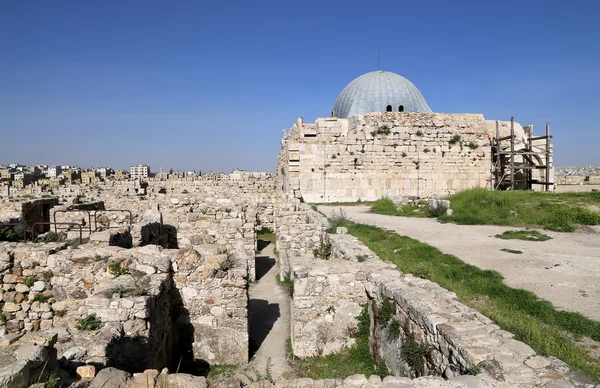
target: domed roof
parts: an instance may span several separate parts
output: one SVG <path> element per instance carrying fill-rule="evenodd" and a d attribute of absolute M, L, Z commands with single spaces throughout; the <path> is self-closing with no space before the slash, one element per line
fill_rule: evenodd
<path fill-rule="evenodd" d="M 338 97 L 333 108 L 332 116 L 340 118 L 350 117 L 357 114 L 363 114 L 373 112 L 397 111 L 416 112 L 432 112 L 422 94 L 409 80 L 397 74 L 380 70 L 367 73 L 355 79 L 344 88 Z"/>

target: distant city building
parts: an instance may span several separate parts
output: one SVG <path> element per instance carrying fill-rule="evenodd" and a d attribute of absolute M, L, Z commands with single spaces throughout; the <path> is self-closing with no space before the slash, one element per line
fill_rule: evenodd
<path fill-rule="evenodd" d="M 146 165 L 142 164 L 138 164 L 138 165 L 130 167 L 130 177 L 131 179 L 144 178 L 148 178 L 150 174 L 150 167 Z"/>
<path fill-rule="evenodd" d="M 49 179 L 55 179 L 62 174 L 62 166 L 51 166 L 53 167 L 49 167 L 47 171 L 48 171 L 47 175 Z"/>
<path fill-rule="evenodd" d="M 130 173 L 124 170 L 117 170 L 114 175 L 114 179 L 119 181 L 128 179 L 130 175 Z"/>
<path fill-rule="evenodd" d="M 96 171 L 87 171 L 81 173 L 81 180 L 82 184 L 93 184 L 98 182 L 99 180 L 98 175 Z"/>
<path fill-rule="evenodd" d="M 108 177 L 113 175 L 114 174 L 114 170 L 112 168 L 108 167 L 99 167 L 101 168 L 97 168 L 96 170 L 99 175 L 101 179 L 105 181 L 107 178 Z"/>

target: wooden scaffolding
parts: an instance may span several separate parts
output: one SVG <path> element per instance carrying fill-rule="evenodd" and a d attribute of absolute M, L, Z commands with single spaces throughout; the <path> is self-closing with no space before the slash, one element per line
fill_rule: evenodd
<path fill-rule="evenodd" d="M 508 136 L 500 137 L 499 122 L 496 120 L 496 136 L 491 141 L 492 150 L 491 154 L 492 160 L 491 178 L 493 190 L 531 190 L 534 185 L 543 185 L 545 191 L 549 191 L 554 184 L 552 176 L 552 151 L 550 141 L 551 137 L 549 123 L 546 124 L 546 136 L 533 137 L 533 127 L 529 125 L 525 138 L 520 139 L 515 136 L 514 123 L 514 117 L 511 117 L 510 132 Z"/>

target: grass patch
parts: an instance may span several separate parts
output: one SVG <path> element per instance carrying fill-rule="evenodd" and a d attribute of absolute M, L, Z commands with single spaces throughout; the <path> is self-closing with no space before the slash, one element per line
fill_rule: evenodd
<path fill-rule="evenodd" d="M 290 276 L 289 274 L 284 275 L 282 279 L 279 273 L 276 276 L 276 283 L 281 286 L 283 286 L 287 290 L 290 297 L 293 297 L 294 291 L 294 286 L 293 281 Z"/>
<path fill-rule="evenodd" d="M 211 383 L 215 383 L 220 380 L 234 377 L 236 373 L 240 366 L 234 365 L 210 365 L 210 369 L 208 373 L 207 380 Z"/>
<path fill-rule="evenodd" d="M 362 206 L 371 205 L 374 203 L 370 201 L 363 201 L 359 200 L 355 202 L 339 202 L 319 203 L 315 203 L 311 204 L 311 208 L 313 208 L 313 210 L 318 211 L 316 206 Z"/>
<path fill-rule="evenodd" d="M 562 193 L 558 194 L 542 192 L 526 191 L 492 191 L 480 188 L 463 191 L 447 198 L 451 201 L 452 215 L 442 215 L 438 219 L 468 225 L 484 224 L 529 227 L 541 227 L 548 230 L 563 232 L 572 232 L 576 230 L 576 225 L 600 225 L 600 212 L 592 210 L 589 206 L 600 206 L 600 192 Z"/>
<path fill-rule="evenodd" d="M 369 338 L 369 331 L 370 319 L 366 306 L 357 318 L 358 328 L 358 336 L 354 345 L 348 348 L 343 349 L 340 353 L 325 356 L 294 360 L 290 358 L 290 363 L 294 370 L 295 376 L 315 379 L 334 378 L 345 378 L 354 374 L 363 374 L 368 377 L 374 373 L 383 377 L 389 374 L 386 367 L 381 363 L 375 365 L 370 353 Z M 291 353 L 291 343 L 290 343 L 288 352 Z"/>
<path fill-rule="evenodd" d="M 256 235 L 257 233 L 257 253 L 260 253 L 263 249 L 272 244 L 275 248 L 276 242 L 276 236 L 274 232 L 270 229 L 266 227 L 262 227 L 261 229 L 257 230 Z"/>
<path fill-rule="evenodd" d="M 520 250 L 515 250 L 506 248 L 502 248 L 501 251 L 514 254 L 521 254 L 524 253 Z"/>
<path fill-rule="evenodd" d="M 408 204 L 400 206 L 396 205 L 390 198 L 385 198 L 385 197 L 376 201 L 371 204 L 371 212 L 378 214 L 387 215 L 401 216 L 416 217 L 420 218 L 429 216 L 426 214 L 427 208 L 425 207 L 419 207 L 414 205 Z"/>
<path fill-rule="evenodd" d="M 75 328 L 78 330 L 87 331 L 97 330 L 101 328 L 102 324 L 101 320 L 97 317 L 95 313 L 92 313 L 85 317 L 76 320 Z"/>
<path fill-rule="evenodd" d="M 515 239 L 527 241 L 546 241 L 552 238 L 536 230 L 529 230 L 512 230 L 506 231 L 501 234 L 495 235 L 496 238 L 507 240 Z"/>
<path fill-rule="evenodd" d="M 577 313 L 556 310 L 550 302 L 539 300 L 533 292 L 509 287 L 503 282 L 503 278 L 497 271 L 483 270 L 463 262 L 455 256 L 444 254 L 434 247 L 381 228 L 346 221 L 342 224 L 354 235 L 382 259 L 396 264 L 400 270 L 407 273 L 420 272 L 421 276 L 437 283 L 442 287 L 456 293 L 461 302 L 476 309 L 493 320 L 503 329 L 515 334 L 516 338 L 530 345 L 538 354 L 555 356 L 566 362 L 572 368 L 585 374 L 596 382 L 600 382 L 600 361 L 591 357 L 586 351 L 575 344 L 569 336 L 576 338 L 586 336 L 596 341 L 600 341 L 600 324 Z"/>

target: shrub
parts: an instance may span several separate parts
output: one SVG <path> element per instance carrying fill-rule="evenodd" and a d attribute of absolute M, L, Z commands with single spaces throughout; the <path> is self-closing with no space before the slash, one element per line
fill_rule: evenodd
<path fill-rule="evenodd" d="M 280 274 L 277 274 L 276 279 L 277 284 L 284 287 L 287 290 L 290 297 L 293 297 L 294 291 L 294 285 L 289 273 L 284 275 L 283 279 L 282 279 Z"/>
<path fill-rule="evenodd" d="M 378 214 L 389 215 L 396 215 L 398 211 L 396 204 L 389 198 L 385 197 L 377 200 L 373 203 L 371 207 L 371 211 Z"/>
<path fill-rule="evenodd" d="M 57 233 L 50 231 L 36 238 L 36 242 L 40 243 L 61 242 L 66 240 L 66 234 L 64 233 Z"/>
<path fill-rule="evenodd" d="M 472 150 L 474 150 L 478 148 L 479 146 L 478 144 L 472 141 L 468 143 L 468 147 Z"/>
<path fill-rule="evenodd" d="M 329 218 L 328 217 L 329 225 L 326 231 L 329 233 L 336 233 L 337 227 L 342 226 L 345 222 L 349 221 L 349 220 L 345 212 L 342 208 L 340 208 L 338 214 L 334 209 L 332 212 Z"/>
<path fill-rule="evenodd" d="M 449 140 L 449 144 L 452 145 L 454 145 L 460 142 L 461 138 L 461 136 L 457 134 L 456 134 Z"/>
<path fill-rule="evenodd" d="M 64 317 L 66 314 L 67 310 L 55 310 L 54 313 L 55 316 L 60 317 Z"/>
<path fill-rule="evenodd" d="M 407 154 L 406 152 L 402 152 L 401 156 L 404 158 L 408 155 Z"/>
<path fill-rule="evenodd" d="M 324 260 L 328 260 L 331 256 L 331 243 L 322 241 L 318 247 L 313 250 L 313 254 L 315 258 L 319 258 Z"/>
<path fill-rule="evenodd" d="M 28 287 L 32 287 L 37 280 L 38 282 L 38 279 L 36 275 L 33 275 L 29 276 L 25 279 L 24 284 Z"/>
<path fill-rule="evenodd" d="M 51 297 L 50 296 L 46 296 L 40 293 L 41 294 L 37 294 L 33 299 L 34 302 L 38 302 L 43 303 L 47 302 Z"/>
<path fill-rule="evenodd" d="M 76 249 L 81 245 L 87 244 L 89 242 L 89 238 L 84 238 L 80 239 L 78 238 L 76 239 L 70 240 L 67 242 L 69 246 L 70 246 L 74 249 Z"/>
<path fill-rule="evenodd" d="M 401 354 L 402 358 L 410 367 L 415 374 L 416 377 L 420 377 L 423 376 L 424 370 L 424 360 L 428 352 L 429 348 L 426 344 L 417 343 L 412 332 L 409 332 L 406 336 L 403 342 L 401 349 Z"/>
<path fill-rule="evenodd" d="M 75 329 L 85 331 L 97 330 L 101 328 L 102 324 L 101 320 L 97 317 L 95 313 L 92 313 L 85 317 L 86 318 L 81 318 L 76 320 Z"/>
<path fill-rule="evenodd" d="M 420 136 L 419 137 L 423 136 L 423 132 L 421 130 L 417 130 L 416 132 L 416 136 Z"/>
<path fill-rule="evenodd" d="M 359 262 L 363 262 L 367 260 L 368 258 L 368 256 L 363 254 L 356 256 L 357 261 Z"/>
<path fill-rule="evenodd" d="M 396 306 L 394 302 L 388 298 L 384 298 L 384 299 L 379 310 L 379 324 L 385 327 L 388 323 L 396 313 Z"/>
<path fill-rule="evenodd" d="M 45 282 L 46 281 L 48 284 L 54 275 L 53 271 L 51 270 L 47 270 L 42 272 L 42 276 Z"/>
<path fill-rule="evenodd" d="M 219 267 L 221 271 L 226 272 L 231 269 L 235 267 L 237 263 L 236 259 L 231 255 L 228 255 L 225 260 L 219 263 Z"/>
<path fill-rule="evenodd" d="M 495 235 L 496 238 L 504 239 L 506 240 L 515 239 L 527 241 L 546 241 L 552 238 L 536 230 L 532 230 L 526 229 L 524 230 L 512 230 L 506 231 L 501 234 Z"/>
<path fill-rule="evenodd" d="M 501 251 L 514 254 L 521 254 L 524 253 L 520 250 L 515 250 L 506 248 L 502 248 Z"/>
<path fill-rule="evenodd" d="M 114 261 L 108 264 L 108 272 L 115 277 L 120 277 L 118 276 L 129 274 L 129 271 L 124 267 L 120 264 L 124 261 Z"/>
<path fill-rule="evenodd" d="M 394 341 L 398 339 L 400 335 L 401 331 L 401 326 L 399 321 L 397 318 L 393 317 L 389 323 L 387 329 L 387 339 L 390 341 Z"/>

